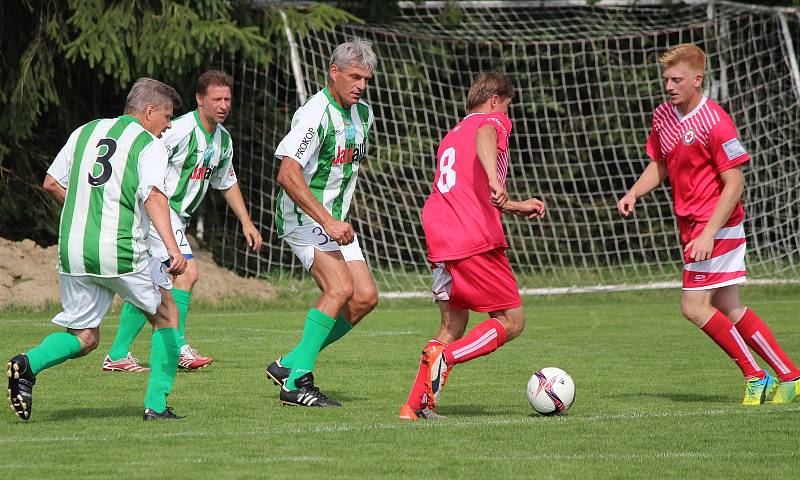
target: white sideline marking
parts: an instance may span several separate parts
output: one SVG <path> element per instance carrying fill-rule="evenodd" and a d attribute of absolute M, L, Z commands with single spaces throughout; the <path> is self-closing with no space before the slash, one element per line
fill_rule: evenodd
<path fill-rule="evenodd" d="M 147 440 L 156 437 L 166 438 L 179 437 L 183 438 L 204 437 L 261 437 L 267 435 L 351 432 L 355 431 L 396 430 L 415 428 L 468 428 L 490 426 L 534 424 L 544 425 L 565 422 L 573 423 L 622 420 L 643 420 L 669 418 L 717 416 L 779 415 L 800 411 L 800 406 L 788 408 L 765 406 L 753 408 L 712 409 L 694 412 L 639 412 L 611 415 L 577 416 L 568 415 L 553 417 L 523 417 L 502 419 L 466 417 L 459 419 L 452 418 L 434 421 L 405 422 L 398 419 L 388 423 L 353 425 L 338 425 L 334 424 L 319 426 L 267 428 L 249 431 L 221 432 L 206 430 L 159 433 L 151 431 L 131 432 L 120 434 L 90 435 L 77 435 L 46 437 L 31 437 L 30 435 L 0 438 L 0 444 L 90 441 Z"/>
<path fill-rule="evenodd" d="M 581 293 L 596 293 L 649 290 L 660 289 L 670 289 L 681 288 L 682 282 L 653 282 L 655 283 L 639 284 L 597 285 L 598 286 L 577 287 L 535 288 L 519 289 L 520 295 L 557 295 Z M 387 292 L 379 294 L 383 298 L 397 299 L 408 298 L 431 298 L 431 293 L 428 291 L 424 292 Z M 762 279 L 756 279 L 754 280 L 749 280 L 743 285 L 795 285 L 800 284 L 800 280 Z"/>

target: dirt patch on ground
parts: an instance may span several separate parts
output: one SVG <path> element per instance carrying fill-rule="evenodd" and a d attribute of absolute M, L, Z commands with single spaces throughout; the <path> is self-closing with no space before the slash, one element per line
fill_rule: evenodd
<path fill-rule="evenodd" d="M 42 248 L 30 240 L 15 242 L 0 238 L 0 308 L 12 305 L 39 306 L 50 303 L 60 303 L 60 296 L 56 266 L 57 246 Z M 240 297 L 267 300 L 273 299 L 276 295 L 275 289 L 262 280 L 243 278 L 215 264 L 209 252 L 199 250 L 193 245 L 194 255 L 200 270 L 200 279 L 195 286 L 192 296 L 193 301 L 198 301 L 214 305 L 227 298 Z"/>

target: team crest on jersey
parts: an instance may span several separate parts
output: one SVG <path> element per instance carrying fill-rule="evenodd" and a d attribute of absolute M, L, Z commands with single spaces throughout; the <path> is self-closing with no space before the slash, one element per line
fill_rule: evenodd
<path fill-rule="evenodd" d="M 690 145 L 694 142 L 695 138 L 695 133 L 693 129 L 689 128 L 684 132 L 683 139 L 684 144 L 689 145 Z"/>

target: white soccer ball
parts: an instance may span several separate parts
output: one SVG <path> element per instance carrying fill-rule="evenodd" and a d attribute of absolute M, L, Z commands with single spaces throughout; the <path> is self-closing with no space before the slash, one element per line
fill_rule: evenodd
<path fill-rule="evenodd" d="M 556 415 L 564 413 L 573 403 L 575 394 L 575 388 L 573 380 L 565 371 L 554 367 L 547 367 L 539 370 L 532 375 L 527 386 L 527 397 L 534 410 L 543 415 Z"/>

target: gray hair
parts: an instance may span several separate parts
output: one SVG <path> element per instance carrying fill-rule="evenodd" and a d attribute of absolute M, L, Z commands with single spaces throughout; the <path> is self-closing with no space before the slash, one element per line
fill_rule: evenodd
<path fill-rule="evenodd" d="M 335 65 L 339 68 L 345 68 L 349 66 L 359 66 L 366 67 L 373 73 L 377 65 L 377 57 L 371 47 L 371 43 L 357 37 L 355 37 L 349 41 L 341 44 L 336 47 L 331 56 L 330 64 Z"/>
<path fill-rule="evenodd" d="M 156 107 L 164 107 L 171 103 L 174 109 L 180 108 L 182 102 L 180 97 L 176 90 L 170 86 L 166 84 L 151 78 L 142 77 L 135 82 L 127 97 L 124 113 L 142 113 L 148 105 L 153 105 Z"/>

